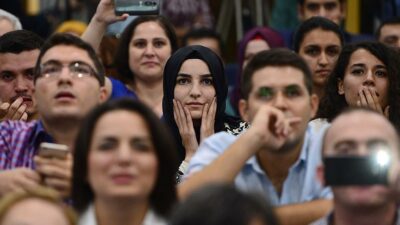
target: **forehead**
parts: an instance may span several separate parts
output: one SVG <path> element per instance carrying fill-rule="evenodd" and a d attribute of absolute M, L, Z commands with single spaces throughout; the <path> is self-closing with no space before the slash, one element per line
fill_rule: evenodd
<path fill-rule="evenodd" d="M 394 145 L 397 143 L 397 136 L 396 132 L 391 124 L 386 119 L 379 115 L 369 112 L 352 112 L 352 113 L 343 115 L 334 120 L 326 135 L 325 145 L 329 147 L 334 145 L 342 140 L 352 140 L 356 142 L 363 143 L 367 142 L 368 140 L 377 139 L 384 140 Z"/>
<path fill-rule="evenodd" d="M 39 54 L 39 49 L 34 49 L 36 50 L 24 51 L 22 52 L 17 54 L 11 53 L 0 53 L 0 71 L 14 71 L 23 70 L 34 67 Z"/>
<path fill-rule="evenodd" d="M 304 75 L 302 71 L 296 68 L 288 66 L 284 66 L 280 67 L 276 66 L 268 66 L 258 70 L 254 72 L 252 79 L 252 90 L 255 91 L 262 87 L 282 88 L 286 87 L 290 85 L 296 85 L 302 88 L 306 89 L 304 79 Z"/>
<path fill-rule="evenodd" d="M 263 50 L 267 50 L 269 49 L 269 45 L 268 44 L 265 40 L 261 39 L 254 39 L 256 40 L 251 40 L 246 46 L 246 53 L 250 53 L 259 52 Z"/>
<path fill-rule="evenodd" d="M 357 50 L 353 52 L 350 58 L 349 65 L 349 66 L 355 64 L 365 64 L 380 65 L 384 65 L 377 57 L 367 50 L 365 49 L 357 49 Z"/>
<path fill-rule="evenodd" d="M 58 61 L 62 63 L 67 63 L 76 61 L 80 61 L 84 62 L 93 67 L 95 67 L 93 62 L 86 50 L 70 45 L 57 45 L 47 50 L 46 52 L 43 56 L 41 60 L 42 64 L 46 62 L 51 60 Z"/>
<path fill-rule="evenodd" d="M 302 43 L 301 41 L 301 46 L 310 45 L 321 45 L 325 46 L 328 45 L 332 45 L 341 46 L 340 39 L 336 33 L 332 31 L 326 30 L 320 29 L 322 28 L 318 28 L 310 31 L 305 34 Z"/>
<path fill-rule="evenodd" d="M 132 37 L 132 39 L 143 38 L 150 36 L 153 37 L 160 37 L 167 38 L 166 33 L 162 26 L 157 22 L 153 21 L 147 21 L 149 22 L 144 22 L 138 25 L 137 26 L 134 30 Z"/>
<path fill-rule="evenodd" d="M 340 4 L 340 1 L 338 0 L 304 0 L 304 4 L 321 4 L 330 3 L 332 2 Z"/>
<path fill-rule="evenodd" d="M 385 35 L 393 33 L 398 33 L 396 34 L 400 33 L 400 23 L 398 24 L 390 24 L 384 25 L 381 29 L 381 35 Z"/>
<path fill-rule="evenodd" d="M 198 74 L 206 74 L 210 73 L 208 66 L 203 60 L 199 59 L 188 59 L 183 62 L 179 72 L 181 73 L 185 73 L 186 72 L 189 74 L 195 73 Z"/>

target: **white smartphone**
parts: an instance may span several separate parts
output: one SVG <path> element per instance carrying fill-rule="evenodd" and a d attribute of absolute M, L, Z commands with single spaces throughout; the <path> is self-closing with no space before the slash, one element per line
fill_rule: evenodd
<path fill-rule="evenodd" d="M 69 150 L 68 146 L 60 144 L 50 143 L 44 142 L 40 144 L 40 146 L 38 154 L 39 156 L 49 158 L 53 158 L 65 159 L 69 151 Z"/>
<path fill-rule="evenodd" d="M 160 0 L 114 0 L 115 10 L 116 15 L 121 15 L 125 13 L 129 14 L 130 15 L 158 15 L 160 10 Z"/>

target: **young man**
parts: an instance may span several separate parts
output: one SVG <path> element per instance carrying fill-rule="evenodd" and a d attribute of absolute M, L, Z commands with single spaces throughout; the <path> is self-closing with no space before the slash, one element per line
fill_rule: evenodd
<path fill-rule="evenodd" d="M 322 187 L 316 179 L 316 169 L 320 161 L 320 142 L 324 128 L 317 129 L 308 126 L 308 122 L 314 115 L 318 106 L 318 97 L 312 93 L 312 86 L 311 73 L 306 63 L 295 53 L 288 50 L 277 49 L 257 53 L 245 68 L 242 83 L 243 99 L 239 103 L 239 111 L 242 118 L 251 124 L 250 128 L 241 135 L 237 137 L 223 132 L 215 134 L 204 141 L 191 161 L 189 167 L 188 178 L 179 188 L 179 194 L 183 197 L 204 184 L 216 182 L 234 182 L 239 189 L 251 192 L 259 192 L 275 206 L 289 205 L 281 209 L 281 221 L 285 224 L 306 224 L 320 217 L 330 209 L 330 200 L 312 200 L 330 197 L 330 190 Z M 294 203 L 305 203 L 296 205 Z"/>
<path fill-rule="evenodd" d="M 51 37 L 42 48 L 37 61 L 34 74 L 35 97 L 40 120 L 31 122 L 15 121 L 7 121 L 0 123 L 0 180 L 0 195 L 20 189 L 24 190 L 40 185 L 48 186 L 57 190 L 65 197 L 69 196 L 70 187 L 72 160 L 72 155 L 70 152 L 65 159 L 37 157 L 40 142 L 51 142 L 67 145 L 72 153 L 76 135 L 78 131 L 80 122 L 91 109 L 106 99 L 106 91 L 104 87 L 104 69 L 95 52 L 89 45 L 77 37 L 67 34 L 58 34 Z"/>
<path fill-rule="evenodd" d="M 331 126 L 327 131 L 324 141 L 323 155 L 325 159 L 330 159 L 330 171 L 336 172 L 335 177 L 343 183 L 340 185 L 327 176 L 326 181 L 337 183 L 332 184 L 332 189 L 334 197 L 334 211 L 328 216 L 312 224 L 315 225 L 350 225 L 354 224 L 361 225 L 370 225 L 374 224 L 387 225 L 400 224 L 400 219 L 396 202 L 391 189 L 387 186 L 380 184 L 361 184 L 357 176 L 352 176 L 351 184 L 346 182 L 343 175 L 343 167 L 347 167 L 347 171 L 357 171 L 356 159 L 368 159 L 374 155 L 381 155 L 379 163 L 384 163 L 383 159 L 390 159 L 394 162 L 399 160 L 398 156 L 399 142 L 398 134 L 392 124 L 382 115 L 374 111 L 366 109 L 351 109 L 341 114 L 333 121 Z M 320 177 L 324 177 L 324 169 L 322 166 L 319 170 Z M 362 173 L 367 174 L 368 168 L 363 168 Z M 381 166 L 378 164 L 371 164 L 374 166 Z M 336 165 L 341 168 L 334 169 Z M 369 177 L 365 179 L 373 179 Z"/>
<path fill-rule="evenodd" d="M 34 100 L 32 97 L 34 85 L 33 84 L 33 73 L 36 61 L 39 54 L 39 48 L 43 45 L 43 41 L 39 36 L 32 32 L 25 30 L 19 30 L 10 32 L 0 37 L 0 121 L 9 119 L 16 120 L 30 120 L 36 118 L 36 109 Z"/>
<path fill-rule="evenodd" d="M 327 19 L 322 17 L 313 17 L 303 22 L 298 28 L 294 36 L 294 50 L 306 61 L 312 72 L 313 90 L 320 99 L 324 94 L 325 88 L 325 84 L 329 76 L 332 71 L 344 43 L 343 34 L 338 25 Z"/>
<path fill-rule="evenodd" d="M 376 33 L 376 37 L 379 42 L 383 43 L 396 48 L 400 50 L 400 17 L 396 17 L 387 20 L 382 23 L 378 29 Z"/>
<path fill-rule="evenodd" d="M 201 45 L 211 49 L 212 50 L 222 58 L 223 54 L 223 47 L 222 40 L 220 36 L 214 29 L 208 28 L 196 28 L 198 29 L 193 29 L 188 32 L 183 36 L 182 40 L 182 44 L 183 46 L 194 45 Z"/>

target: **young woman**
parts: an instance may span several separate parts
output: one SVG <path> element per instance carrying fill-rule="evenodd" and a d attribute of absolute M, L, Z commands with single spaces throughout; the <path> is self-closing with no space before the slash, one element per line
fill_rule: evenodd
<path fill-rule="evenodd" d="M 181 48 L 169 59 L 165 67 L 164 74 L 164 82 L 163 117 L 175 136 L 178 147 L 180 159 L 184 161 L 183 166 L 188 162 L 197 149 L 200 142 L 205 138 L 219 131 L 227 131 L 234 135 L 238 134 L 248 125 L 236 118 L 225 115 L 225 103 L 227 95 L 227 88 L 225 80 L 223 63 L 219 57 L 211 50 L 203 46 L 195 45 Z M 179 171 L 184 172 L 184 167 Z"/>
<path fill-rule="evenodd" d="M 74 160 L 72 201 L 80 217 L 79 225 L 91 225 L 95 224 L 108 225 L 120 224 L 133 225 L 139 224 L 148 225 L 157 225 L 166 224 L 165 219 L 176 199 L 175 180 L 175 173 L 178 167 L 176 154 L 172 139 L 156 115 L 149 109 L 141 103 L 130 99 L 121 99 L 107 102 L 94 110 L 82 125 L 76 144 Z"/>

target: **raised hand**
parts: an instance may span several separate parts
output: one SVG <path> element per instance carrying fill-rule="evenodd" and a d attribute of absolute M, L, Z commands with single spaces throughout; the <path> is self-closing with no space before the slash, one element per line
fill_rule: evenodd
<path fill-rule="evenodd" d="M 128 14 L 124 14 L 120 16 L 117 16 L 114 11 L 115 10 L 114 1 L 112 0 L 101 0 L 96 10 L 96 12 L 93 18 L 97 20 L 98 22 L 107 24 L 108 25 L 116 22 L 125 20 L 129 15 Z"/>
<path fill-rule="evenodd" d="M 388 117 L 388 114 L 389 106 L 386 106 L 385 109 L 383 109 L 379 102 L 378 94 L 377 93 L 374 88 L 370 87 L 361 87 L 359 91 L 359 98 L 360 98 L 357 102 L 357 106 L 360 106 L 370 108 Z"/>
<path fill-rule="evenodd" d="M 186 156 L 185 161 L 190 159 L 194 154 L 198 147 L 198 142 L 196 138 L 196 134 L 194 129 L 193 122 L 191 115 L 189 110 L 183 106 L 180 102 L 174 99 L 173 101 L 174 111 L 174 118 L 176 122 L 182 141 L 182 143 L 186 151 Z"/>
<path fill-rule="evenodd" d="M 71 188 L 72 172 L 72 168 L 73 162 L 71 153 L 68 153 L 66 159 L 52 158 L 47 158 L 39 156 L 35 156 L 36 170 L 38 173 L 42 175 L 43 179 L 42 181 L 43 185 L 50 187 L 58 191 L 65 198 L 70 196 Z"/>
<path fill-rule="evenodd" d="M 203 108 L 201 121 L 200 134 L 200 139 L 201 141 L 215 133 L 214 127 L 215 121 L 215 116 L 217 107 L 216 98 L 215 96 L 210 104 L 206 103 L 204 107 Z"/>
<path fill-rule="evenodd" d="M 28 119 L 28 115 L 26 111 L 27 107 L 23 102 L 23 98 L 19 97 L 21 98 L 17 98 L 12 104 L 6 102 L 2 103 L 0 103 L 0 121 L 9 120 L 21 120 L 25 121 Z"/>

